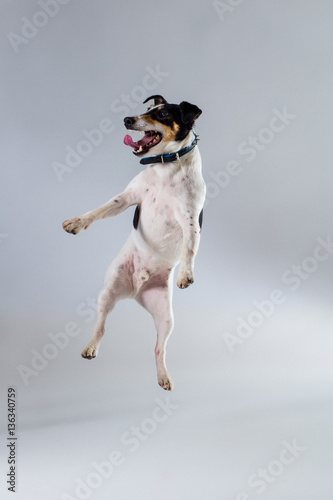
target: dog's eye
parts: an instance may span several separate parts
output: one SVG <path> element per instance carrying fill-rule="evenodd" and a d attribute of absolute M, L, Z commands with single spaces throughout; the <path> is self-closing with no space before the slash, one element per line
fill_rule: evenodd
<path fill-rule="evenodd" d="M 160 110 L 159 114 L 161 118 L 165 118 L 169 116 L 169 114 L 167 110 L 161 109 L 163 110 Z"/>

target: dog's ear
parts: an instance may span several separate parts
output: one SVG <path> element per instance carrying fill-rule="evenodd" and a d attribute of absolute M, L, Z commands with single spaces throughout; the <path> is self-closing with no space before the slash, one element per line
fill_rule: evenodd
<path fill-rule="evenodd" d="M 183 122 L 183 123 L 187 124 L 191 122 L 193 122 L 200 116 L 202 112 L 197 106 L 192 104 L 185 101 L 184 101 L 180 103 L 181 118 Z"/>
<path fill-rule="evenodd" d="M 154 99 L 154 105 L 167 104 L 167 101 L 160 95 L 154 95 L 149 97 L 143 101 L 144 104 L 148 102 L 149 100 Z"/>

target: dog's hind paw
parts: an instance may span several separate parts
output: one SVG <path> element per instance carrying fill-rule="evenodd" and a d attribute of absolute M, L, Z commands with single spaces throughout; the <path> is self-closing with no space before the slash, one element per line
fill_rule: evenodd
<path fill-rule="evenodd" d="M 81 354 L 82 357 L 86 359 L 92 359 L 97 357 L 98 351 L 97 347 L 93 345 L 88 345 L 83 351 Z"/>
<path fill-rule="evenodd" d="M 172 380 L 168 374 L 161 376 L 158 377 L 158 382 L 161 387 L 165 390 L 171 391 L 174 389 L 174 385 Z"/>

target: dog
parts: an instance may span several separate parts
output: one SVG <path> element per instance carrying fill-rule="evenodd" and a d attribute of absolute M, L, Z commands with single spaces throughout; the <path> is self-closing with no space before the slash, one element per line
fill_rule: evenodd
<path fill-rule="evenodd" d="M 110 266 L 106 274 L 104 287 L 98 299 L 98 319 L 92 339 L 82 353 L 83 358 L 91 359 L 97 356 L 101 340 L 104 334 L 106 318 L 120 299 L 133 298 L 153 316 L 157 333 L 155 352 L 158 382 L 163 389 L 171 390 L 175 387 L 165 364 L 166 344 L 174 324 L 172 305 L 173 277 L 175 266 L 180 262 L 177 280 L 177 286 L 183 290 L 194 282 L 194 261 L 199 245 L 206 188 L 201 172 L 201 158 L 197 144 L 197 137 L 193 129 L 194 123 L 202 112 L 197 106 L 184 101 L 178 105 L 169 103 L 159 94 L 147 98 L 144 102 L 155 101 L 144 114 L 124 118 L 124 126 L 131 131 L 145 132 L 142 138 L 135 143 L 130 135 L 125 135 L 124 144 L 133 148 L 133 152 L 147 168 L 134 177 L 125 190 L 100 207 L 63 222 L 63 230 L 75 235 L 87 228 L 95 221 L 118 215 L 131 206 L 136 206 L 133 223 L 133 228 L 126 243 Z"/>

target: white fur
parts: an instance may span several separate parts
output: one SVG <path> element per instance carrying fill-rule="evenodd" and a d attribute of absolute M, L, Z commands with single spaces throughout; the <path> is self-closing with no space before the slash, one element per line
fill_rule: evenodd
<path fill-rule="evenodd" d="M 151 313 L 154 319 L 157 332 L 157 341 L 155 351 L 158 381 L 165 390 L 173 390 L 173 383 L 165 365 L 165 349 L 167 340 L 173 328 L 172 287 L 175 266 L 180 262 L 177 281 L 177 287 L 186 288 L 194 281 L 194 260 L 198 249 L 200 237 L 199 216 L 203 206 L 205 195 L 205 184 L 201 174 L 201 158 L 197 145 L 192 151 L 173 163 L 152 164 L 138 174 L 121 194 L 117 195 L 104 205 L 81 216 L 65 221 L 62 226 L 66 231 L 75 234 L 83 229 L 87 229 L 94 221 L 117 215 L 133 205 L 140 205 L 140 216 L 138 228 L 132 230 L 126 243 L 107 271 L 104 288 L 100 294 L 98 308 L 98 321 L 91 341 L 81 354 L 88 359 L 96 357 L 105 328 L 106 317 L 118 300 L 129 297 L 134 298 Z M 149 151 L 146 156 L 175 152 L 192 143 L 194 136 L 192 130 L 182 142 L 167 142 L 163 140 Z M 137 125 L 142 130 L 149 130 L 148 125 L 139 117 Z"/>

